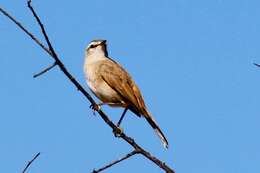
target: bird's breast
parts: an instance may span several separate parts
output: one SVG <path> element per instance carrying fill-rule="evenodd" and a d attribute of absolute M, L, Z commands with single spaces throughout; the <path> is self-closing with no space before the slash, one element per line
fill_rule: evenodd
<path fill-rule="evenodd" d="M 98 68 L 98 63 L 93 63 L 91 64 L 85 66 L 87 67 L 84 67 L 85 76 L 87 81 L 88 86 L 95 95 L 97 97 L 103 102 L 106 103 L 117 103 L 122 101 L 122 99 L 120 95 L 115 91 L 104 81 L 102 77 L 99 73 Z"/>

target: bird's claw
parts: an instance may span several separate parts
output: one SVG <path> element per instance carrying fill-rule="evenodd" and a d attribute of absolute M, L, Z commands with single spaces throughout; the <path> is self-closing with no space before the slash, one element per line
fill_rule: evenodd
<path fill-rule="evenodd" d="M 118 126 L 117 127 L 114 131 L 113 129 L 113 132 L 115 137 L 120 137 L 123 132 L 123 128 L 122 128 Z"/>
<path fill-rule="evenodd" d="M 95 115 L 95 112 L 99 110 L 100 110 L 100 105 L 96 104 L 92 104 L 88 107 L 91 108 L 93 111 L 93 115 Z"/>
<path fill-rule="evenodd" d="M 91 104 L 89 107 L 95 111 L 101 110 L 100 109 L 100 105 L 96 104 Z"/>

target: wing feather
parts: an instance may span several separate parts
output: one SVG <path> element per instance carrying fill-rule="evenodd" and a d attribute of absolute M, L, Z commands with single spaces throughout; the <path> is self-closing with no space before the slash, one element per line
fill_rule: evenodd
<path fill-rule="evenodd" d="M 104 62 L 100 64 L 99 72 L 104 81 L 120 95 L 124 100 L 127 103 L 131 106 L 135 106 L 134 107 L 139 113 L 140 114 L 144 114 L 145 105 L 141 94 L 140 91 L 137 86 L 134 82 L 131 77 L 119 64 L 114 62 L 109 59 L 105 60 L 104 61 Z"/>
<path fill-rule="evenodd" d="M 140 91 L 137 86 L 134 82 L 131 77 L 119 64 L 114 61 L 110 59 L 104 60 L 105 61 L 100 64 L 99 72 L 103 80 L 113 89 L 124 99 L 124 102 L 128 103 L 130 106 L 130 110 L 132 110 L 135 114 L 139 116 L 143 115 L 155 131 L 158 136 L 159 136 L 165 147 L 166 148 L 168 148 L 168 142 L 165 136 L 150 113 L 148 112 L 141 94 Z"/>

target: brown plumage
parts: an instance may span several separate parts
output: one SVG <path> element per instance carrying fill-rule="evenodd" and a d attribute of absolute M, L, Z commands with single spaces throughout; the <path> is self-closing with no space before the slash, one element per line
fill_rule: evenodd
<path fill-rule="evenodd" d="M 115 106 L 124 107 L 129 109 L 139 117 L 143 116 L 152 127 L 160 138 L 166 148 L 168 148 L 168 143 L 166 138 L 155 121 L 152 116 L 147 109 L 144 102 L 143 98 L 139 89 L 128 73 L 116 62 L 108 57 L 107 52 L 106 45 L 105 41 L 101 40 L 95 40 L 91 42 L 86 50 L 86 57 L 84 67 L 84 71 L 90 88 L 95 95 L 101 100 L 103 104 L 107 104 L 111 106 Z"/>

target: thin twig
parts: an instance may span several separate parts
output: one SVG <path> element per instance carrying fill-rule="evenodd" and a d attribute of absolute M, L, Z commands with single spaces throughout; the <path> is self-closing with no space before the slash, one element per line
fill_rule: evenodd
<path fill-rule="evenodd" d="M 52 57 L 53 57 L 55 61 L 60 68 L 63 73 L 88 100 L 90 101 L 91 105 L 96 105 L 96 103 L 89 93 L 84 90 L 84 89 L 79 83 L 68 71 L 65 67 L 63 63 L 62 63 L 52 47 L 50 42 L 43 25 L 40 20 L 40 19 L 35 12 L 32 6 L 30 5 L 31 1 L 28 1 L 28 6 L 31 10 L 38 23 L 39 24 L 46 41 L 47 41 L 49 48 L 50 49 L 45 48 L 42 43 L 40 43 L 38 39 L 29 32 L 18 22 L 0 7 L 0 11 L 17 25 L 39 45 Z M 121 133 L 119 137 L 121 138 L 129 144 L 136 150 L 138 150 L 141 154 L 161 168 L 166 172 L 169 173 L 174 173 L 174 170 L 172 169 L 167 165 L 163 162 L 158 159 L 154 156 L 153 156 L 136 143 L 132 138 L 128 136 L 124 133 Z M 121 131 L 118 128 L 108 117 L 100 108 L 98 111 L 97 111 L 105 123 L 110 126 L 113 130 L 114 131 Z"/>
<path fill-rule="evenodd" d="M 7 17 L 12 21 L 22 30 L 33 40 L 42 48 L 50 55 L 52 56 L 51 51 L 46 47 L 45 46 L 45 45 L 40 42 L 39 39 L 38 39 L 31 33 L 19 22 L 13 17 L 9 14 L 0 6 L 0 11 Z"/>
<path fill-rule="evenodd" d="M 36 74 L 33 75 L 34 78 L 36 78 L 43 74 L 47 72 L 53 68 L 57 65 L 56 62 L 46 68 L 40 72 Z"/>
<path fill-rule="evenodd" d="M 253 63 L 255 66 L 260 67 L 260 65 L 256 63 Z"/>
<path fill-rule="evenodd" d="M 25 168 L 23 169 L 22 173 L 25 173 L 32 163 L 40 156 L 40 152 L 36 154 L 33 159 L 29 161 Z"/>
<path fill-rule="evenodd" d="M 30 9 L 33 14 L 33 15 L 35 18 L 41 29 L 42 33 L 43 34 L 46 41 L 48 45 L 50 51 L 54 57 L 57 57 L 56 53 L 53 48 L 50 42 L 44 27 L 41 21 L 40 20 L 40 19 L 31 5 L 31 0 L 28 0 L 27 3 L 28 8 Z M 58 60 L 56 59 L 55 59 L 56 61 Z"/>
<path fill-rule="evenodd" d="M 98 173 L 105 170 L 106 169 L 107 169 L 112 166 L 121 162 L 133 156 L 134 155 L 140 153 L 136 150 L 133 151 L 127 154 L 123 157 L 119 159 L 115 160 L 99 169 L 95 170 L 95 169 L 91 172 L 93 173 Z"/>
<path fill-rule="evenodd" d="M 67 77 L 77 88 L 78 90 L 82 92 L 85 97 L 91 102 L 91 105 L 96 105 L 95 101 L 94 100 L 90 95 L 90 94 L 86 92 L 82 86 L 77 81 L 68 71 L 65 67 L 63 63 L 60 60 L 60 59 L 54 50 L 52 45 L 49 40 L 48 36 L 42 23 L 40 19 L 31 5 L 31 0 L 29 0 L 27 3 L 28 6 L 31 11 L 32 11 L 33 15 L 36 19 L 37 23 L 38 23 L 46 41 L 49 47 L 50 55 L 52 56 L 55 61 L 55 63 L 59 66 L 61 70 Z"/>

